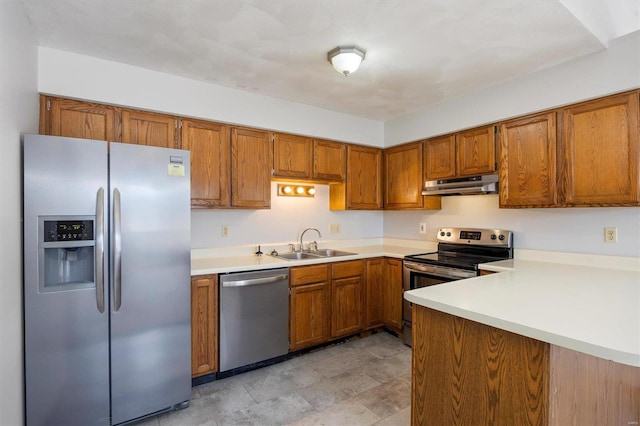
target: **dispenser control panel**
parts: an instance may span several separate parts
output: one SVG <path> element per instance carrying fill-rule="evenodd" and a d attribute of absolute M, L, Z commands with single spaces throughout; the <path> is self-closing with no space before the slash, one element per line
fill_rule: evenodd
<path fill-rule="evenodd" d="M 93 224 L 93 220 L 44 220 L 44 242 L 78 241 L 94 240 Z"/>

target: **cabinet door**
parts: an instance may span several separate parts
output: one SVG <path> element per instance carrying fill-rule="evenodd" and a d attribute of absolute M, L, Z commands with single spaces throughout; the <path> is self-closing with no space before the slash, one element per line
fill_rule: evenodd
<path fill-rule="evenodd" d="M 638 205 L 640 200 L 638 184 L 639 145 L 638 108 L 638 92 L 611 97 L 570 107 L 563 110 L 563 128 L 560 153 L 562 157 L 560 173 L 561 193 L 563 203 L 570 206 L 609 205 Z"/>
<path fill-rule="evenodd" d="M 229 206 L 230 200 L 229 174 L 230 148 L 229 126 L 207 122 L 192 120 L 183 120 L 181 128 L 181 148 L 190 151 L 191 165 L 191 203 L 193 207 L 224 207 Z"/>
<path fill-rule="evenodd" d="M 455 177 L 456 173 L 455 135 L 447 135 L 427 140 L 424 143 L 424 165 L 425 171 L 424 176 L 424 180 L 432 180 L 450 178 Z"/>
<path fill-rule="evenodd" d="M 175 117 L 166 115 L 140 111 L 123 109 L 121 114 L 122 118 L 122 141 L 126 143 L 171 148 L 175 148 L 178 146 L 177 141 L 177 121 Z"/>
<path fill-rule="evenodd" d="M 500 124 L 500 207 L 547 207 L 556 205 L 557 201 L 556 180 L 556 112 L 547 113 L 510 121 Z"/>
<path fill-rule="evenodd" d="M 346 205 L 346 209 L 382 209 L 382 153 L 381 149 L 353 145 L 349 145 L 347 156 Z"/>
<path fill-rule="evenodd" d="M 47 97 L 41 96 L 40 134 L 109 141 L 116 141 L 120 139 L 116 129 L 117 115 L 115 107 L 66 99 Z"/>
<path fill-rule="evenodd" d="M 331 322 L 331 337 L 338 337 L 356 333 L 362 330 L 363 326 L 363 314 L 362 310 L 363 298 L 363 279 L 361 275 L 355 277 L 336 279 L 332 280 L 332 299 Z"/>
<path fill-rule="evenodd" d="M 382 288 L 383 310 L 383 320 L 385 325 L 398 331 L 402 331 L 402 308 L 403 302 L 402 271 L 402 260 L 396 259 L 385 259 L 384 278 Z"/>
<path fill-rule="evenodd" d="M 276 133 L 274 139 L 274 176 L 277 177 L 303 179 L 310 179 L 312 166 L 312 140 L 301 136 Z"/>
<path fill-rule="evenodd" d="M 272 146 L 269 132 L 250 129 L 233 128 L 231 142 L 231 188 L 232 206 L 244 208 L 270 208 L 271 189 L 270 182 L 272 159 Z"/>
<path fill-rule="evenodd" d="M 329 309 L 330 287 L 327 282 L 322 282 L 318 283 L 297 286 L 290 289 L 290 350 L 296 350 L 312 346 L 326 342 L 329 338 Z"/>
<path fill-rule="evenodd" d="M 385 209 L 399 209 L 422 208 L 423 204 L 422 188 L 423 171 L 422 173 L 423 146 L 421 142 L 417 142 L 386 149 L 384 152 L 384 175 L 385 179 L 384 190 L 384 201 Z"/>
<path fill-rule="evenodd" d="M 384 259 L 380 258 L 376 259 L 369 259 L 366 263 L 366 280 L 365 303 L 365 311 L 364 328 L 370 328 L 382 325 L 383 321 L 383 286 L 387 284 L 384 281 Z"/>
<path fill-rule="evenodd" d="M 193 276 L 191 282 L 191 299 L 192 355 L 192 376 L 198 376 L 218 371 L 218 282 L 217 275 L 206 275 L 202 276 Z"/>
<path fill-rule="evenodd" d="M 458 176 L 468 176 L 495 173 L 497 165 L 496 158 L 495 133 L 495 126 L 482 127 L 484 128 L 473 129 L 456 134 L 456 167 Z"/>
<path fill-rule="evenodd" d="M 341 143 L 319 140 L 313 140 L 313 179 L 334 181 L 341 182 L 345 180 L 346 158 L 346 145 Z"/>

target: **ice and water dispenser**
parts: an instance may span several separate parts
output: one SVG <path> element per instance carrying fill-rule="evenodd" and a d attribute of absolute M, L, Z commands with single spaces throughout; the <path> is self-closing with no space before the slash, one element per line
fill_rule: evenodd
<path fill-rule="evenodd" d="M 48 292 L 90 287 L 95 287 L 95 261 L 94 252 L 95 248 L 94 225 L 95 217 L 87 216 L 41 217 L 39 219 L 39 264 L 40 268 L 39 287 L 40 292 Z"/>

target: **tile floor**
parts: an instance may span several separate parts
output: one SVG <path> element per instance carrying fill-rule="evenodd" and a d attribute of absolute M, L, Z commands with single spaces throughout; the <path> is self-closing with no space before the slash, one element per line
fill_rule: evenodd
<path fill-rule="evenodd" d="M 410 395 L 411 349 L 403 344 L 401 339 L 384 332 L 359 339 L 355 339 L 303 355 L 284 362 L 194 387 L 190 407 L 184 410 L 165 414 L 137 424 L 146 426 L 245 425 L 358 425 L 401 426 L 410 424 Z"/>

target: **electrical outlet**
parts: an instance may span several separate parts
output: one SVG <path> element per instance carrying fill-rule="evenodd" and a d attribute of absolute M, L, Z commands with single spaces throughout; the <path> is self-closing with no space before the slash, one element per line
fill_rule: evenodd
<path fill-rule="evenodd" d="M 616 243 L 617 241 L 617 228 L 613 227 L 608 227 L 604 228 L 604 241 L 607 243 Z"/>
<path fill-rule="evenodd" d="M 426 223 L 420 223 L 419 226 L 419 230 L 420 234 L 425 234 L 427 232 L 427 228 Z"/>
<path fill-rule="evenodd" d="M 228 237 L 230 232 L 230 226 L 228 225 L 222 225 L 221 232 L 222 237 Z"/>
<path fill-rule="evenodd" d="M 330 224 L 329 228 L 329 232 L 332 233 L 340 233 L 340 224 Z"/>

